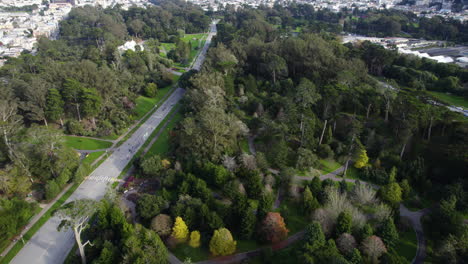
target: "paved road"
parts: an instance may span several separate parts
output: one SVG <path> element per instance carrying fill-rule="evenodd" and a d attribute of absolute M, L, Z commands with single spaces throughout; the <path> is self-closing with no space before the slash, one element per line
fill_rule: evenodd
<path fill-rule="evenodd" d="M 154 130 L 170 112 L 175 104 L 181 99 L 185 92 L 185 89 L 177 88 L 171 95 L 145 123 L 141 125 L 135 133 L 122 145 L 118 148 L 85 180 L 66 202 L 70 202 L 79 199 L 85 198 L 99 200 L 104 196 L 109 182 L 114 181 L 120 174 L 134 155 Z M 11 262 L 15 264 L 35 263 L 36 264 L 58 264 L 63 262 L 74 245 L 74 239 L 73 234 L 70 229 L 66 232 L 58 232 L 56 227 L 60 224 L 60 220 L 56 217 L 52 217 L 45 223 L 27 243 Z M 207 39 L 205 46 L 194 64 L 195 69 L 200 69 L 213 36 L 216 32 L 216 21 L 211 26 L 211 31 Z"/>

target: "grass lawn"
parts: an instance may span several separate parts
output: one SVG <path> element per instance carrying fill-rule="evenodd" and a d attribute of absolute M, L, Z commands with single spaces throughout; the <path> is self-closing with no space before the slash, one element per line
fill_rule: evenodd
<path fill-rule="evenodd" d="M 289 200 L 285 200 L 280 204 L 282 204 L 279 209 L 281 212 L 281 214 L 285 220 L 286 226 L 289 230 L 289 235 L 292 235 L 306 228 L 306 227 L 310 222 L 304 214 L 302 210 L 301 209 L 300 205 Z M 284 209 L 284 204 L 286 207 L 285 211 Z"/>
<path fill-rule="evenodd" d="M 428 93 L 436 98 L 441 101 L 452 106 L 457 106 L 461 107 L 466 108 L 468 109 L 468 100 L 461 96 L 454 95 L 441 92 L 437 92 L 431 91 Z"/>
<path fill-rule="evenodd" d="M 410 228 L 408 231 L 400 233 L 400 237 L 398 241 L 395 246 L 396 253 L 397 251 L 400 256 L 401 256 L 405 257 L 408 261 L 410 264 L 412 260 L 416 254 L 417 248 L 417 241 L 416 234 L 414 230 L 415 229 Z"/>
<path fill-rule="evenodd" d="M 190 42 L 191 44 L 191 49 L 190 53 L 189 62 L 187 65 L 182 65 L 179 63 L 174 63 L 174 65 L 179 67 L 182 68 L 188 66 L 193 60 L 198 52 L 204 45 L 206 40 L 207 34 L 205 33 L 200 33 L 196 34 L 186 34 L 180 39 L 186 43 Z M 168 52 L 172 49 L 175 49 L 175 44 L 173 43 L 161 43 L 162 47 Z"/>
<path fill-rule="evenodd" d="M 112 143 L 107 141 L 103 141 L 89 138 L 84 138 L 69 136 L 64 136 L 65 140 L 65 144 L 70 147 L 75 149 L 86 150 L 90 150 L 103 149 L 108 148 L 112 146 Z"/>
<path fill-rule="evenodd" d="M 237 240 L 237 248 L 236 252 L 238 253 L 245 252 L 249 251 L 254 250 L 262 246 L 257 241 L 253 240 Z"/>
<path fill-rule="evenodd" d="M 174 114 L 174 115 L 162 133 L 161 133 L 159 137 L 150 148 L 146 155 L 147 155 L 151 156 L 156 154 L 159 155 L 163 156 L 169 151 L 170 145 L 169 147 L 170 132 L 176 125 L 178 122 L 182 120 L 183 116 L 180 112 L 178 112 Z"/>
<path fill-rule="evenodd" d="M 104 151 L 101 151 L 97 152 L 93 152 L 88 154 L 82 161 L 84 163 L 89 164 L 87 165 L 91 166 L 91 164 L 103 154 L 106 152 Z"/>
<path fill-rule="evenodd" d="M 320 163 L 319 168 L 323 174 L 329 173 L 334 171 L 341 167 L 341 164 L 333 160 L 327 159 L 322 159 L 318 162 Z"/>
<path fill-rule="evenodd" d="M 204 247 L 203 246 L 203 245 L 198 248 L 193 248 L 191 247 L 186 243 L 178 245 L 175 249 L 169 249 L 180 261 L 184 261 L 188 258 L 190 258 L 192 262 L 196 262 L 208 259 L 210 255 L 208 249 Z"/>

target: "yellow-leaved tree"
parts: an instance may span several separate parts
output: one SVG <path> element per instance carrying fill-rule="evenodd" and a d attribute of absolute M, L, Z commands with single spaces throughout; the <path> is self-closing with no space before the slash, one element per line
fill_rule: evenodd
<path fill-rule="evenodd" d="M 367 151 L 363 148 L 362 148 L 358 151 L 357 155 L 357 159 L 354 165 L 357 168 L 362 168 L 366 166 L 367 166 L 369 159 L 367 155 Z"/>
<path fill-rule="evenodd" d="M 200 232 L 198 231 L 192 231 L 190 235 L 189 247 L 190 246 L 194 248 L 198 248 L 200 245 Z"/>
<path fill-rule="evenodd" d="M 228 229 L 224 228 L 220 228 L 220 229 L 214 231 L 214 233 L 209 244 L 210 251 L 213 255 L 217 256 L 220 255 L 222 256 L 231 254 L 235 252 L 236 250 L 236 246 L 237 242 L 235 241 L 234 240 L 231 233 Z"/>
<path fill-rule="evenodd" d="M 181 217 L 177 217 L 174 224 L 173 229 L 172 236 L 180 242 L 184 242 L 186 241 L 188 237 L 189 231 L 187 226 Z"/>

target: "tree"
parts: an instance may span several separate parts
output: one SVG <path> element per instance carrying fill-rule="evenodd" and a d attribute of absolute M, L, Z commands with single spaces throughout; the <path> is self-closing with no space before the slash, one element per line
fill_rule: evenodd
<path fill-rule="evenodd" d="M 317 209 L 320 205 L 317 200 L 313 195 L 308 186 L 307 186 L 304 191 L 303 194 L 303 205 L 304 211 L 306 214 L 310 214 L 313 210 Z"/>
<path fill-rule="evenodd" d="M 352 264 L 361 264 L 363 262 L 362 257 L 360 252 L 356 247 L 352 252 L 349 258 L 349 262 Z"/>
<path fill-rule="evenodd" d="M 151 220 L 154 216 L 158 215 L 163 209 L 167 208 L 168 204 L 166 200 L 164 200 L 164 198 L 160 196 L 147 194 L 143 194 L 138 200 L 136 205 L 136 209 L 140 217 L 147 221 Z"/>
<path fill-rule="evenodd" d="M 286 238 L 289 231 L 286 227 L 284 220 L 280 213 L 274 212 L 269 212 L 266 216 L 262 223 L 260 232 L 265 240 L 272 243 L 276 243 Z"/>
<path fill-rule="evenodd" d="M 364 252 L 372 263 L 378 263 L 378 258 L 384 254 L 387 250 L 384 244 L 381 239 L 377 236 L 374 235 L 369 237 L 365 239 L 364 240 L 361 244 L 362 251 Z"/>
<path fill-rule="evenodd" d="M 200 245 L 200 232 L 198 231 L 192 231 L 190 235 L 189 247 L 190 246 L 194 248 L 198 248 Z"/>
<path fill-rule="evenodd" d="M 158 176 L 163 167 L 162 161 L 159 155 L 154 155 L 144 159 L 141 164 L 141 168 L 144 175 L 150 177 L 154 177 Z"/>
<path fill-rule="evenodd" d="M 411 193 L 411 187 L 408 180 L 406 179 L 405 179 L 400 182 L 399 185 L 400 185 L 402 192 L 402 199 L 405 200 L 409 198 Z"/>
<path fill-rule="evenodd" d="M 250 205 L 245 212 L 241 220 L 241 237 L 244 239 L 250 239 L 252 236 L 255 227 L 256 221 L 256 215 L 252 212 L 254 212 L 254 208 Z"/>
<path fill-rule="evenodd" d="M 367 238 L 368 237 L 372 236 L 374 232 L 371 225 L 367 223 L 367 224 L 364 225 L 359 232 L 359 237 L 358 237 L 361 241 Z"/>
<path fill-rule="evenodd" d="M 272 195 L 264 192 L 261 197 L 260 196 L 259 203 L 257 209 L 257 218 L 259 221 L 263 219 L 264 219 L 268 212 L 270 212 L 274 202 L 274 199 Z"/>
<path fill-rule="evenodd" d="M 76 109 L 76 113 L 79 121 L 81 121 L 81 117 L 80 110 L 81 102 L 80 97 L 82 89 L 84 88 L 81 83 L 76 80 L 72 79 L 67 79 L 64 84 L 61 92 L 65 102 L 71 105 L 74 105 Z"/>
<path fill-rule="evenodd" d="M 176 220 L 173 229 L 172 236 L 176 239 L 181 242 L 185 242 L 187 240 L 189 232 L 188 228 L 184 221 L 181 217 L 176 217 Z"/>
<path fill-rule="evenodd" d="M 359 169 L 364 167 L 367 166 L 369 159 L 367 155 L 367 151 L 363 148 L 362 148 L 358 151 L 357 155 L 357 159 L 354 165 L 355 167 Z"/>
<path fill-rule="evenodd" d="M 168 264 L 168 253 L 166 248 L 161 240 L 157 234 L 153 231 L 145 228 L 138 224 L 135 227 L 135 231 L 131 233 L 129 237 L 123 241 L 122 252 L 124 252 L 122 264 L 140 263 L 157 264 Z"/>
<path fill-rule="evenodd" d="M 58 210 L 55 214 L 62 220 L 60 224 L 57 229 L 60 231 L 64 229 L 72 228 L 78 248 L 80 253 L 82 264 L 86 264 L 86 258 L 84 249 L 88 244 L 92 246 L 91 242 L 89 241 L 82 243 L 81 237 L 81 233 L 88 227 L 88 222 L 89 218 L 93 215 L 97 208 L 95 201 L 87 199 L 82 199 L 71 202 L 67 204 Z"/>
<path fill-rule="evenodd" d="M 350 213 L 346 211 L 344 211 L 340 213 L 337 219 L 336 232 L 337 236 L 344 233 L 349 233 L 351 232 L 352 222 L 352 217 Z"/>
<path fill-rule="evenodd" d="M 145 86 L 144 91 L 145 95 L 148 97 L 152 98 L 156 96 L 157 94 L 158 88 L 156 84 L 154 83 L 149 83 Z"/>
<path fill-rule="evenodd" d="M 164 214 L 160 214 L 153 218 L 153 219 L 151 223 L 151 229 L 155 231 L 158 235 L 162 237 L 166 237 L 170 235 L 172 231 L 173 222 L 171 217 L 168 215 Z"/>
<path fill-rule="evenodd" d="M 82 88 L 80 96 L 81 106 L 81 110 L 83 114 L 84 117 L 92 118 L 93 125 L 96 126 L 96 123 L 95 118 L 99 113 L 101 109 L 101 98 L 96 89 L 92 88 Z"/>
<path fill-rule="evenodd" d="M 318 160 L 317 156 L 310 150 L 308 149 L 303 148 L 299 148 L 298 151 L 297 157 L 296 168 L 300 169 L 301 170 L 305 170 L 316 165 Z"/>
<path fill-rule="evenodd" d="M 340 235 L 336 241 L 337 246 L 341 253 L 345 255 L 351 255 L 356 248 L 357 244 L 355 239 L 351 234 L 347 233 L 344 233 Z"/>
<path fill-rule="evenodd" d="M 231 254 L 235 252 L 237 243 L 233 238 L 230 231 L 228 229 L 224 228 L 220 228 L 220 229 L 214 231 L 214 233 L 210 241 L 209 245 L 210 251 L 214 256 L 219 256 L 217 255 L 223 256 Z"/>
<path fill-rule="evenodd" d="M 394 182 L 386 185 L 382 187 L 379 191 L 381 198 L 385 201 L 393 205 L 400 203 L 402 199 L 402 190 L 398 183 Z"/>
<path fill-rule="evenodd" d="M 378 230 L 379 235 L 387 246 L 388 248 L 393 247 L 398 240 L 399 239 L 399 235 L 393 220 L 393 218 L 389 217 L 388 217 L 380 227 Z"/>

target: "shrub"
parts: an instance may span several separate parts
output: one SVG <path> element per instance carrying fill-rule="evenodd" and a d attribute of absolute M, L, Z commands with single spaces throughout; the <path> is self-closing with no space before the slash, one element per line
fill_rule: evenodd
<path fill-rule="evenodd" d="M 66 125 L 67 131 L 69 134 L 76 135 L 82 135 L 86 132 L 85 131 L 82 124 L 79 122 L 75 120 L 69 120 Z"/>
<path fill-rule="evenodd" d="M 58 185 L 55 180 L 52 180 L 48 182 L 45 188 L 45 196 L 46 200 L 50 201 L 51 200 L 57 196 L 60 191 L 60 189 Z"/>
<path fill-rule="evenodd" d="M 318 150 L 318 154 L 320 158 L 325 159 L 332 158 L 334 156 L 334 152 L 333 151 L 329 145 L 328 145 L 323 144 L 319 146 Z"/>
<path fill-rule="evenodd" d="M 365 205 L 372 204 L 376 202 L 376 191 L 371 187 L 366 184 L 359 184 L 354 187 L 353 194 L 353 198 L 357 203 Z"/>
<path fill-rule="evenodd" d="M 274 212 L 269 212 L 266 216 L 262 223 L 260 232 L 264 240 L 272 243 L 276 243 L 286 238 L 289 231 L 286 227 L 284 220 L 280 213 Z"/>
<path fill-rule="evenodd" d="M 383 242 L 379 237 L 374 235 L 369 237 L 365 239 L 364 240 L 361 244 L 362 251 L 364 252 L 372 263 L 378 263 L 378 258 L 384 254 L 387 250 Z"/>
<path fill-rule="evenodd" d="M 357 245 L 355 238 L 350 234 L 348 233 L 344 233 L 340 235 L 336 241 L 337 246 L 341 253 L 345 255 L 349 255 L 353 252 Z"/>
<path fill-rule="evenodd" d="M 150 97 L 155 97 L 157 94 L 158 87 L 157 86 L 155 83 L 148 83 L 144 88 L 144 92 L 145 96 Z"/>
<path fill-rule="evenodd" d="M 190 245 L 193 248 L 198 248 L 200 245 L 200 232 L 198 231 L 192 231 L 190 235 L 189 247 Z"/>
<path fill-rule="evenodd" d="M 180 242 L 184 242 L 187 240 L 189 231 L 187 226 L 184 221 L 181 217 L 176 217 L 176 220 L 173 229 L 172 236 Z"/>
<path fill-rule="evenodd" d="M 235 252 L 237 243 L 233 238 L 231 233 L 228 229 L 224 228 L 220 228 L 220 229 L 214 231 L 214 233 L 211 239 L 209 244 L 210 252 L 215 256 L 221 255 L 222 256 L 231 254 Z"/>
<path fill-rule="evenodd" d="M 151 225 L 151 229 L 155 231 L 158 235 L 162 237 L 166 237 L 170 235 L 171 233 L 173 222 L 172 218 L 168 215 L 164 214 L 160 214 L 158 215 L 152 219 Z"/>

